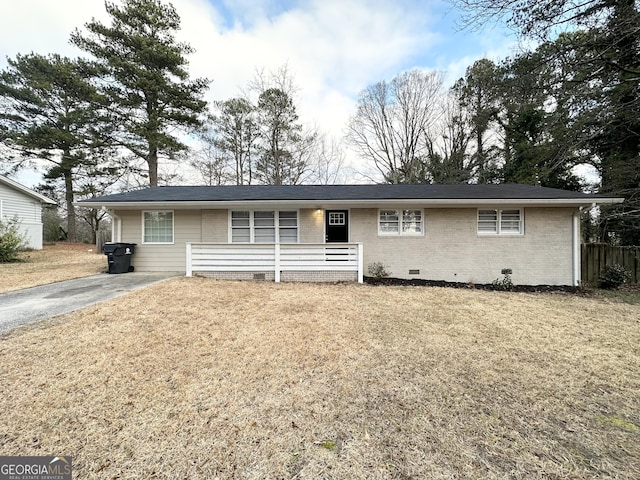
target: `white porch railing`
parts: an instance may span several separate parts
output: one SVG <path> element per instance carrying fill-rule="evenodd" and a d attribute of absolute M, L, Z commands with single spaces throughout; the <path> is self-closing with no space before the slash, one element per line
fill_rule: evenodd
<path fill-rule="evenodd" d="M 281 272 L 286 271 L 324 271 L 357 272 L 358 283 L 363 283 L 363 248 L 361 243 L 301 244 L 241 244 L 219 243 L 186 243 L 186 276 L 191 277 L 194 271 L 199 272 L 248 272 L 255 271 L 274 272 L 275 281 L 279 283 Z"/>

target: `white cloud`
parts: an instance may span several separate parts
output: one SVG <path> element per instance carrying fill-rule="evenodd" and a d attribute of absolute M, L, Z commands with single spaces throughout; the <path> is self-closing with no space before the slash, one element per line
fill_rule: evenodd
<path fill-rule="evenodd" d="M 299 113 L 303 121 L 317 125 L 332 135 L 342 136 L 348 119 L 354 110 L 357 94 L 368 85 L 413 67 L 450 68 L 462 73 L 473 57 L 473 51 L 466 52 L 464 60 L 456 61 L 445 54 L 446 34 L 439 31 L 442 14 L 437 0 L 310 0 L 306 1 L 242 0 L 172 0 L 182 20 L 182 28 L 177 37 L 197 49 L 190 59 L 190 71 L 193 77 L 205 77 L 213 80 L 207 100 L 226 99 L 237 95 L 255 73 L 256 68 L 276 69 L 286 63 L 300 88 L 298 101 Z M 94 17 L 108 22 L 103 0 L 24 0 L 10 4 L 0 18 L 0 50 L 10 57 L 32 51 L 43 53 L 55 52 L 71 55 L 79 53 L 68 42 L 70 33 Z"/>
<path fill-rule="evenodd" d="M 19 53 L 24 54 L 32 52 L 45 54 L 50 53 L 58 53 L 69 56 L 77 56 L 80 52 L 68 42 L 71 32 L 76 28 L 80 28 L 93 17 L 103 19 L 107 17 L 102 0 L 64 0 L 60 1 L 42 0 L 21 0 L 3 5 L 3 12 L 0 16 L 0 51 L 4 54 L 0 62 L 4 67 L 5 63 L 5 56 L 14 57 Z"/>
<path fill-rule="evenodd" d="M 349 118 L 354 111 L 357 94 L 369 84 L 394 75 L 402 69 L 407 59 L 429 50 L 439 41 L 440 37 L 427 28 L 431 18 L 426 7 L 419 15 L 399 2 L 377 1 L 313 0 L 281 13 L 268 15 L 268 5 L 256 8 L 254 2 L 235 4 L 235 14 L 243 20 L 225 27 L 220 13 L 204 0 L 178 0 L 174 3 L 182 18 L 183 26 L 181 37 L 197 50 L 191 61 L 191 70 L 194 75 L 214 79 L 208 96 L 210 100 L 226 99 L 237 95 L 259 68 L 275 70 L 286 63 L 300 89 L 297 101 L 301 118 L 333 136 L 342 138 Z M 362 163 L 352 152 L 348 152 L 348 163 L 355 166 Z"/>

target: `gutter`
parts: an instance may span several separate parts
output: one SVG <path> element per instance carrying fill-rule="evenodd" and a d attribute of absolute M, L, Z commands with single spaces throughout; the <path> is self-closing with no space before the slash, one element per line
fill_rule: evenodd
<path fill-rule="evenodd" d="M 254 208 L 258 204 L 260 208 L 277 207 L 283 206 L 314 209 L 338 206 L 343 207 L 362 208 L 376 208 L 382 205 L 397 206 L 450 207 L 458 208 L 499 205 L 520 206 L 535 206 L 539 207 L 552 206 L 582 207 L 595 204 L 592 199 L 495 199 L 386 199 L 382 198 L 357 200 L 351 199 L 321 200 L 296 199 L 274 200 L 266 200 L 262 199 L 230 201 L 146 201 L 96 202 L 88 201 L 74 202 L 75 206 L 92 208 L 129 209 L 166 208 L 178 209 L 201 208 L 235 208 L 250 207 Z M 623 198 L 604 197 L 596 200 L 596 204 L 613 204 L 623 202 Z"/>

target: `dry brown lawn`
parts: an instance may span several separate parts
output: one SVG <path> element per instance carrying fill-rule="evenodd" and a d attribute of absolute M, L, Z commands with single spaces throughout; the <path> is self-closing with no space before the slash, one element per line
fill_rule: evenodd
<path fill-rule="evenodd" d="M 45 245 L 43 249 L 23 252 L 19 254 L 21 262 L 7 263 L 0 263 L 0 293 L 66 280 L 97 274 L 105 270 L 107 265 L 105 255 L 97 254 L 95 246 L 85 244 L 59 243 L 51 245 Z"/>
<path fill-rule="evenodd" d="M 312 479 L 640 479 L 640 306 L 563 294 L 522 294 L 434 288 L 223 282 L 200 278 L 178 278 L 0 338 L 0 453 L 7 455 L 73 455 L 75 478 Z"/>

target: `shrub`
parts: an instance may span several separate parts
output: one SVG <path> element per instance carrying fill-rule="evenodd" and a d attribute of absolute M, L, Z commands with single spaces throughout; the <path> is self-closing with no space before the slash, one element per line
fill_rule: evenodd
<path fill-rule="evenodd" d="M 26 247 L 26 235 L 19 232 L 18 223 L 17 219 L 7 221 L 0 221 L 0 263 L 6 263 L 15 261 L 17 252 Z"/>
<path fill-rule="evenodd" d="M 380 262 L 375 262 L 368 265 L 368 274 L 375 279 L 379 279 L 390 276 L 390 272 L 386 270 L 385 266 Z"/>
<path fill-rule="evenodd" d="M 607 289 L 616 289 L 628 281 L 631 277 L 630 273 L 622 266 L 618 264 L 611 265 L 606 265 L 598 279 L 598 284 L 600 288 Z"/>
<path fill-rule="evenodd" d="M 509 291 L 513 290 L 514 285 L 511 279 L 512 269 L 507 268 L 500 270 L 504 277 L 501 279 L 495 279 L 492 283 L 494 289 L 496 290 Z"/>

